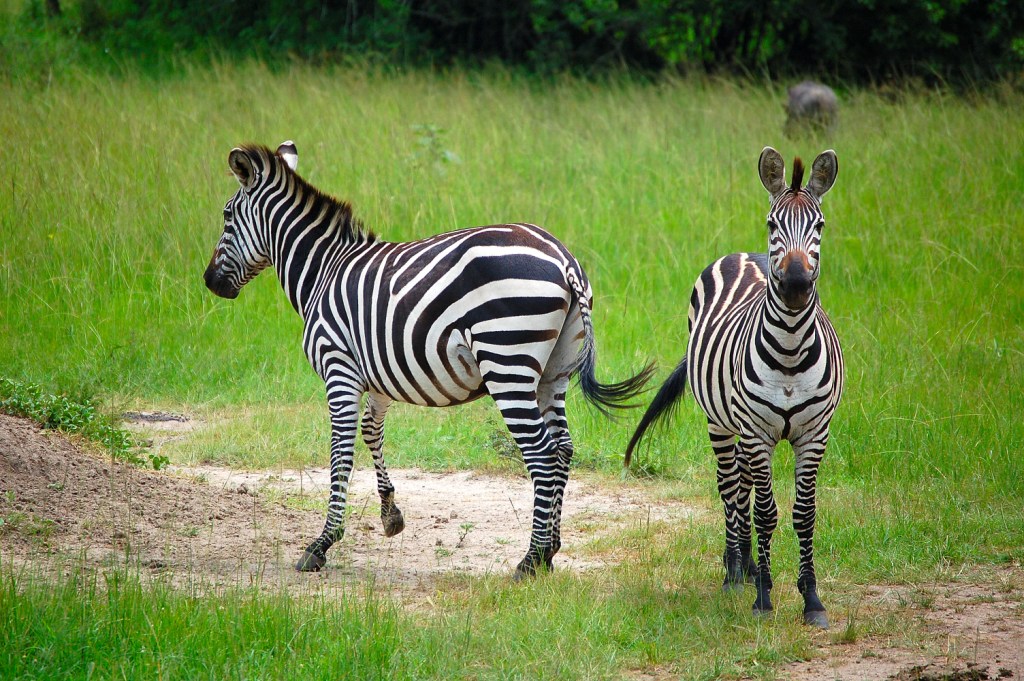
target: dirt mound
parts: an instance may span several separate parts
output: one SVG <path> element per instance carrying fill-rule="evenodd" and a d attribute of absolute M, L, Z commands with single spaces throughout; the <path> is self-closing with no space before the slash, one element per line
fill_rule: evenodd
<path fill-rule="evenodd" d="M 257 574 L 266 566 L 298 552 L 300 538 L 309 534 L 309 514 L 279 506 L 268 510 L 255 497 L 215 492 L 207 487 L 164 473 L 145 470 L 106 459 L 26 420 L 0 414 L 0 519 L 0 545 L 6 558 L 20 561 L 48 556 L 84 559 L 86 565 L 113 565 L 126 562 L 141 564 L 155 570 L 174 568 L 182 573 Z"/>
<path fill-rule="evenodd" d="M 111 461 L 27 421 L 0 414 L 0 551 L 16 562 L 54 556 L 85 560 L 86 565 L 138 564 L 174 578 L 307 585 L 312 579 L 291 569 L 303 546 L 322 530 L 329 481 L 326 469 L 250 473 L 209 466 L 156 473 Z M 531 523 L 532 490 L 526 477 L 502 477 L 464 472 L 437 474 L 416 470 L 393 470 L 391 474 L 406 521 L 406 530 L 390 540 L 383 536 L 373 470 L 356 470 L 351 485 L 346 537 L 329 554 L 327 568 L 314 579 L 343 581 L 364 576 L 412 588 L 445 573 L 480 574 L 510 572 L 525 551 Z M 694 511 L 682 504 L 659 502 L 655 508 L 638 487 L 608 489 L 574 479 L 567 490 L 563 524 L 563 549 L 556 561 L 556 568 L 590 569 L 616 557 L 587 551 L 586 544 L 630 523 L 683 519 Z"/>

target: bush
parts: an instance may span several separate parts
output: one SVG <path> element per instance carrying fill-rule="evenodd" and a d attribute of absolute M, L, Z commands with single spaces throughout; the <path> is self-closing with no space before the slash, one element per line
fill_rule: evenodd
<path fill-rule="evenodd" d="M 44 393 L 38 385 L 22 383 L 0 377 L 0 412 L 27 418 L 37 422 L 44 428 L 81 436 L 99 443 L 111 451 L 116 457 L 136 465 L 149 464 L 156 470 L 169 463 L 166 457 L 149 454 L 144 458 L 137 453 L 137 445 L 130 433 L 115 426 L 109 418 L 102 417 L 91 400 Z"/>

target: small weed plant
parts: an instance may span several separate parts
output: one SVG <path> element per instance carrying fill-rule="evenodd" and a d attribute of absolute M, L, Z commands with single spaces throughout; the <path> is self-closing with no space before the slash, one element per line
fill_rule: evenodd
<path fill-rule="evenodd" d="M 169 463 L 167 457 L 150 453 L 140 454 L 138 444 L 130 433 L 116 426 L 111 419 L 98 412 L 92 399 L 73 398 L 66 395 L 55 395 L 44 392 L 40 386 L 30 383 L 24 383 L 0 377 L 0 412 L 31 419 L 37 422 L 44 428 L 77 435 L 99 443 L 112 452 L 115 457 L 132 464 L 150 466 L 157 470 Z"/>

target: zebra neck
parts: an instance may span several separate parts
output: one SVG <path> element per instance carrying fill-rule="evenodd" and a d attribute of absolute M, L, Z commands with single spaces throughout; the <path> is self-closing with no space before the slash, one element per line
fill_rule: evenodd
<path fill-rule="evenodd" d="M 807 305 L 802 310 L 792 311 L 785 307 L 770 285 L 762 311 L 761 323 L 757 325 L 756 333 L 763 353 L 765 352 L 781 367 L 793 368 L 802 364 L 818 341 L 816 308 L 818 303 L 817 292 L 812 293 Z"/>
<path fill-rule="evenodd" d="M 315 297 L 330 263 L 358 239 L 358 233 L 353 231 L 351 214 L 346 205 L 340 205 L 323 195 L 309 194 L 296 201 L 288 208 L 271 212 L 271 232 L 273 236 L 273 263 L 283 289 L 291 305 L 305 321 L 310 303 Z M 273 216 L 279 216 L 276 225 Z"/>

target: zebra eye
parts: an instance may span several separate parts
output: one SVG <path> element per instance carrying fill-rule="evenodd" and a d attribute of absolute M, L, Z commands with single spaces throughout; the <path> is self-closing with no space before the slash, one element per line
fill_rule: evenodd
<path fill-rule="evenodd" d="M 224 218 L 225 221 L 229 221 L 232 217 L 232 213 L 231 209 L 226 207 L 223 212 Z"/>
<path fill-rule="evenodd" d="M 815 230 L 821 232 L 825 224 L 824 220 L 819 220 L 814 226 Z"/>
<path fill-rule="evenodd" d="M 778 223 L 772 219 L 767 220 L 767 226 L 769 231 L 772 232 L 776 231 L 778 228 Z"/>

